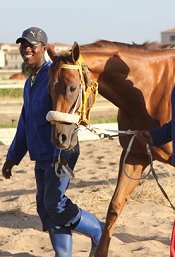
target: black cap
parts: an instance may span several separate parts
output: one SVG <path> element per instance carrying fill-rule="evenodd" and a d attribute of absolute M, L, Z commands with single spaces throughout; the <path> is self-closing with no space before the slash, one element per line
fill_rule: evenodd
<path fill-rule="evenodd" d="M 22 37 L 18 38 L 16 41 L 17 44 L 22 42 L 24 39 L 28 41 L 28 42 L 32 44 L 36 44 L 40 42 L 41 42 L 45 45 L 47 45 L 48 39 L 46 33 L 41 29 L 37 27 L 31 27 L 27 29 L 22 33 Z"/>

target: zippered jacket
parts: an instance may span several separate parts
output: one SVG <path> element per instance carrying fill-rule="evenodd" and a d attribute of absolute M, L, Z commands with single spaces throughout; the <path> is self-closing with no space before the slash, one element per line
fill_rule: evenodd
<path fill-rule="evenodd" d="M 36 161 L 40 161 L 53 160 L 55 150 L 55 146 L 51 142 L 51 125 L 46 119 L 46 115 L 52 108 L 52 101 L 50 96 L 48 92 L 48 79 L 49 81 L 48 69 L 51 63 L 47 61 L 42 67 L 39 71 L 34 82 L 31 87 L 30 76 L 26 81 L 24 88 L 24 102 L 18 124 L 16 134 L 7 154 L 7 160 L 13 160 L 18 165 L 28 150 L 30 159 Z"/>

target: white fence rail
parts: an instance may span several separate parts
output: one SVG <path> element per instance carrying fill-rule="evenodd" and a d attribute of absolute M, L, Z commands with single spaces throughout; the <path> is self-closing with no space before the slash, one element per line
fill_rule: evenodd
<path fill-rule="evenodd" d="M 20 88 L 24 88 L 24 80 L 22 84 L 22 81 L 21 83 L 17 82 L 19 83 L 12 82 L 14 83 L 4 83 L 0 81 L 0 89 L 7 89 L 16 88 L 14 89 Z"/>
<path fill-rule="evenodd" d="M 102 133 L 107 133 L 111 135 L 113 135 L 117 133 L 118 127 L 117 123 L 107 123 L 105 124 L 95 124 L 91 126 L 96 129 L 97 129 L 97 132 Z M 0 129 L 0 146 L 1 144 L 6 145 L 10 145 L 16 132 L 16 130 L 15 128 L 11 128 L 9 129 Z M 96 140 L 100 140 L 99 136 L 94 134 L 88 130 L 84 128 L 82 128 L 78 133 L 78 135 L 79 141 Z"/>

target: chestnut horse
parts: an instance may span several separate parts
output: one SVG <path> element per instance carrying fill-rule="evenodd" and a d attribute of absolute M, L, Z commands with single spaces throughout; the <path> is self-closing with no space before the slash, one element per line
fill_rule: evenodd
<path fill-rule="evenodd" d="M 14 80 L 26 80 L 28 76 L 26 74 L 22 73 L 17 73 L 10 75 L 9 79 Z"/>
<path fill-rule="evenodd" d="M 53 100 L 53 110 L 47 114 L 47 118 L 52 124 L 52 140 L 59 148 L 66 149 L 71 149 L 77 142 L 77 135 L 79 124 L 87 125 L 89 122 L 89 110 L 93 104 L 90 103 L 97 91 L 97 85 L 100 94 L 119 108 L 117 117 L 119 130 L 144 130 L 158 127 L 171 119 L 171 94 L 175 81 L 175 51 L 171 49 L 166 49 L 150 48 L 149 44 L 137 45 L 135 44 L 131 45 L 122 43 L 112 42 L 102 40 L 94 43 L 80 46 L 75 42 L 71 49 L 57 57 L 54 52 L 48 49 L 50 56 L 53 61 L 50 71 L 49 91 Z M 123 148 L 120 160 L 119 173 L 116 188 L 108 208 L 105 227 L 99 245 L 94 257 L 107 257 L 110 242 L 116 222 L 127 200 L 138 184 L 142 173 L 149 164 L 148 156 L 146 152 L 136 140 L 134 142 L 123 167 L 123 162 L 128 144 L 131 136 L 119 137 L 119 141 L 122 148 Z M 172 151 L 171 144 L 167 144 L 159 148 L 154 147 L 152 151 L 154 160 L 170 163 Z M 127 177 L 124 170 L 126 170 L 133 180 Z"/>

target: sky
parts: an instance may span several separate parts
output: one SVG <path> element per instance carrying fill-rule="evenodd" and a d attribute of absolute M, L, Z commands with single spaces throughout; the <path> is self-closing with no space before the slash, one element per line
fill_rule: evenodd
<path fill-rule="evenodd" d="M 16 39 L 21 36 L 22 32 L 29 27 L 36 26 L 42 28 L 47 33 L 50 43 L 60 42 L 60 43 L 72 45 L 75 40 L 80 44 L 84 44 L 91 43 L 97 40 L 102 39 L 126 43 L 130 43 L 134 42 L 140 44 L 146 41 L 161 41 L 161 32 L 170 29 L 175 28 L 175 0 L 28 0 L 1 0 L 0 11 L 0 22 L 1 26 L 0 33 L 0 43 L 15 43 Z"/>

